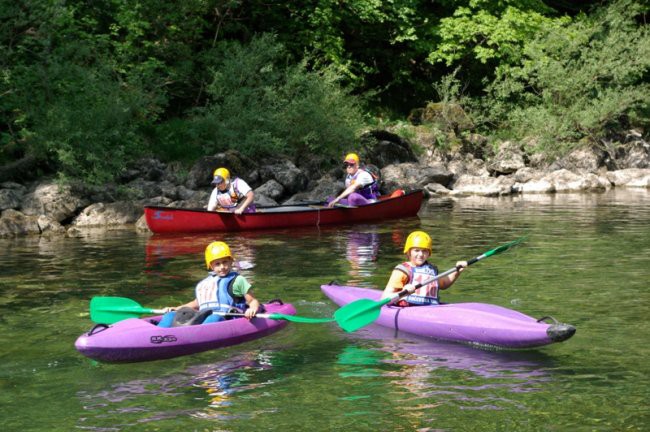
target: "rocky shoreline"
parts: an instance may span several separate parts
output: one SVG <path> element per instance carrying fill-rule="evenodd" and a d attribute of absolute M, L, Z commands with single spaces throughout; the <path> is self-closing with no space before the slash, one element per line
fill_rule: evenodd
<path fill-rule="evenodd" d="M 322 173 L 315 158 L 306 158 L 298 164 L 285 159 L 256 162 L 232 151 L 201 158 L 186 172 L 177 164 L 166 164 L 154 159 L 142 160 L 123 174 L 116 183 L 100 187 L 72 184 L 61 185 L 50 178 L 24 185 L 8 181 L 0 184 L 0 239 L 28 235 L 66 235 L 72 237 L 82 236 L 84 228 L 111 228 L 132 225 L 139 230 L 148 230 L 143 214 L 143 205 L 204 208 L 208 201 L 212 171 L 219 166 L 228 167 L 234 175 L 240 175 L 254 188 L 257 206 L 266 206 L 324 199 L 337 193 L 343 186 L 343 169 L 335 168 Z M 380 166 L 382 175 L 382 192 L 388 193 L 397 188 L 408 190 L 422 189 L 427 197 L 500 196 L 519 194 L 547 194 L 573 192 L 600 192 L 615 188 L 640 188 L 650 191 L 650 145 L 639 136 L 632 134 L 630 142 L 612 153 L 593 146 L 579 149 L 551 163 L 545 163 L 527 158 L 520 145 L 504 141 L 493 155 L 481 157 L 460 151 L 442 152 L 427 143 L 419 142 L 420 154 L 416 156 L 408 143 L 392 133 L 377 131 L 372 147 L 360 149 L 362 160 Z"/>

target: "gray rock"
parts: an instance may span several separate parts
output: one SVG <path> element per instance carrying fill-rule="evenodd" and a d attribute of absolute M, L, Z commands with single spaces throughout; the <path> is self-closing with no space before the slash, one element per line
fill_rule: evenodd
<path fill-rule="evenodd" d="M 40 234 L 40 229 L 38 223 L 38 217 L 26 215 L 14 209 L 7 209 L 2 212 L 0 216 L 0 238 L 5 237 L 13 237 L 34 234 Z"/>
<path fill-rule="evenodd" d="M 274 201 L 280 198 L 284 195 L 285 190 L 283 186 L 275 180 L 271 179 L 265 183 L 261 186 L 254 190 L 255 194 L 255 203 L 261 205 L 262 201 L 258 199 L 258 195 L 264 195 L 267 199 L 269 198 Z"/>
<path fill-rule="evenodd" d="M 85 208 L 74 220 L 72 225 L 76 227 L 93 227 L 132 224 L 136 222 L 141 216 L 143 211 L 141 203 L 126 201 L 122 201 L 108 204 L 100 203 L 93 204 Z"/>
<path fill-rule="evenodd" d="M 32 216 L 37 216 L 42 214 L 46 215 L 59 222 L 72 218 L 80 209 L 88 205 L 89 201 L 72 191 L 72 187 L 59 185 L 51 182 L 47 182 L 37 185 L 34 191 L 25 195 L 21 204 L 20 208 L 24 214 Z"/>

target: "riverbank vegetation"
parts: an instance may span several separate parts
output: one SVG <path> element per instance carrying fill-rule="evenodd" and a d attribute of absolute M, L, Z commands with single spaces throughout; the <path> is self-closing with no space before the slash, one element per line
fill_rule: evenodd
<path fill-rule="evenodd" d="M 553 155 L 585 142 L 598 144 L 605 138 L 635 128 L 647 132 L 650 115 L 650 41 L 647 0 L 588 1 L 580 2 L 525 0 L 488 1 L 478 0 L 432 2 L 417 0 L 339 2 L 331 0 L 305 2 L 206 0 L 175 2 L 109 0 L 74 2 L 59 0 L 0 1 L 0 165 L 0 180 L 24 180 L 52 173 L 98 184 L 112 179 L 139 157 L 152 155 L 167 161 L 185 161 L 233 148 L 255 159 L 280 154 L 294 157 L 311 153 L 334 158 L 354 146 L 362 130 L 392 123 L 429 121 L 442 147 L 471 134 L 530 142 L 527 151 Z M 426 108 L 441 111 L 440 116 L 413 115 Z"/>

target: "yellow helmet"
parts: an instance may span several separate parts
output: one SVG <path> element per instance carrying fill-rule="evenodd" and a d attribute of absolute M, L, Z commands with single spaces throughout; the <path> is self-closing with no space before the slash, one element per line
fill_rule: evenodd
<path fill-rule="evenodd" d="M 359 156 L 355 153 L 348 153 L 345 157 L 343 162 L 354 163 L 357 165 L 359 165 L 359 160 L 360 162 Z"/>
<path fill-rule="evenodd" d="M 217 168 L 213 173 L 213 179 L 212 184 L 219 184 L 223 182 L 224 181 L 228 182 L 230 179 L 230 173 L 228 169 L 221 167 L 222 168 Z"/>
<path fill-rule="evenodd" d="M 432 248 L 432 240 L 430 236 L 426 233 L 422 231 L 413 231 L 407 238 L 405 244 L 403 253 L 407 254 L 409 250 L 414 247 L 423 249 L 427 249 L 431 254 Z"/>
<path fill-rule="evenodd" d="M 220 241 L 215 241 L 208 245 L 205 251 L 205 260 L 207 269 L 210 270 L 211 269 L 210 264 L 213 260 L 229 257 L 233 259 L 229 246 L 225 243 Z"/>

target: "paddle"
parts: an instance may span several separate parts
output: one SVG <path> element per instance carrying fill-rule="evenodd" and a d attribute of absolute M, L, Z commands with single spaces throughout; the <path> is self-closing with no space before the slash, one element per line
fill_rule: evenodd
<path fill-rule="evenodd" d="M 394 302 L 408 295 L 408 290 L 404 289 L 390 297 L 379 301 L 375 301 L 368 299 L 361 299 L 350 303 L 340 308 L 334 313 L 334 317 L 341 328 L 348 332 L 352 332 L 372 323 L 379 317 L 381 311 L 381 307 Z M 499 254 L 524 241 L 527 238 L 523 237 L 516 240 L 495 248 L 467 261 L 468 266 L 493 255 Z M 433 282 L 459 270 L 454 267 L 430 279 L 415 286 L 416 289 Z"/>
<path fill-rule="evenodd" d="M 90 314 L 91 320 L 97 323 L 110 324 L 129 318 L 136 318 L 148 314 L 161 314 L 165 312 L 164 310 L 147 308 L 143 307 L 135 301 L 128 298 L 120 297 L 93 297 L 90 303 Z M 298 323 L 320 323 L 331 322 L 335 320 L 334 318 L 314 318 L 275 313 L 260 313 L 255 317 L 276 320 L 285 320 Z M 244 316 L 244 314 L 238 313 L 226 313 L 218 312 L 217 314 L 225 316 Z"/>

